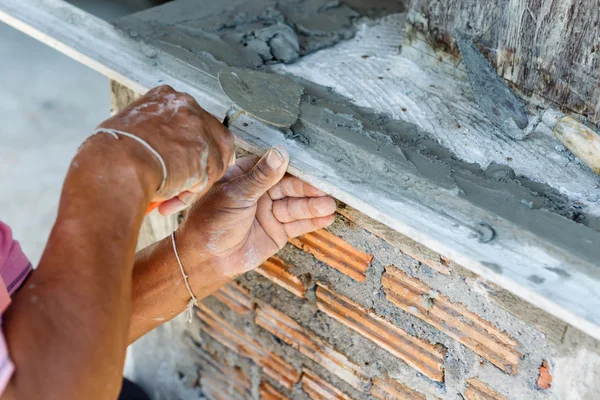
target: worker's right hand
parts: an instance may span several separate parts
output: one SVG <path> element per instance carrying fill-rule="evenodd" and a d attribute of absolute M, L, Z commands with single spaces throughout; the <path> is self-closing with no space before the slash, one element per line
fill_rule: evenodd
<path fill-rule="evenodd" d="M 154 195 L 152 202 L 165 202 L 158 207 L 161 214 L 166 215 L 182 210 L 203 194 L 217 181 L 222 177 L 227 169 L 234 161 L 234 139 L 232 133 L 214 117 L 200 107 L 193 97 L 185 93 L 178 92 L 169 86 L 164 85 L 151 90 L 147 94 L 130 104 L 114 116 L 100 124 L 98 128 L 114 129 L 127 132 L 144 140 L 161 155 L 165 162 L 167 170 L 167 179 L 162 189 Z M 161 185 L 163 174 L 159 161 L 138 143 L 127 137 L 118 137 L 123 140 L 118 145 L 129 146 L 136 156 L 143 157 L 156 172 L 157 182 L 155 190 Z"/>

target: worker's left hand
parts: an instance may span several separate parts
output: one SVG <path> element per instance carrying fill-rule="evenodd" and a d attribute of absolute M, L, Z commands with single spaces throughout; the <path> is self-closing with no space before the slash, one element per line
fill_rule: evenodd
<path fill-rule="evenodd" d="M 223 179 L 213 187 L 207 195 L 195 203 L 176 234 L 178 247 L 185 258 L 182 263 L 190 269 L 189 274 L 194 275 L 193 265 L 209 265 L 224 278 L 231 279 L 257 267 L 284 246 L 289 239 L 327 226 L 333 222 L 336 202 L 324 193 L 299 179 L 285 174 L 289 160 L 288 152 L 279 147 L 270 149 L 259 161 L 257 157 L 240 158 L 226 173 Z"/>

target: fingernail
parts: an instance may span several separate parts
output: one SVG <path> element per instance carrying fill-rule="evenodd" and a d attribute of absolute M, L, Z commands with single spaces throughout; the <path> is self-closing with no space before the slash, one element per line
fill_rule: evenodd
<path fill-rule="evenodd" d="M 267 163 L 271 168 L 276 169 L 280 168 L 283 164 L 285 162 L 285 158 L 277 148 L 271 148 L 269 151 L 266 159 Z"/>
<path fill-rule="evenodd" d="M 319 214 L 319 216 L 326 216 L 331 214 L 335 212 L 336 208 L 336 204 L 334 200 L 329 198 L 316 198 L 310 200 L 314 200 L 312 201 L 312 205 L 316 210 Z"/>
<path fill-rule="evenodd" d="M 229 164 L 230 167 L 234 165 L 235 165 L 236 161 L 236 155 L 235 150 L 232 155 L 232 157 Z"/>

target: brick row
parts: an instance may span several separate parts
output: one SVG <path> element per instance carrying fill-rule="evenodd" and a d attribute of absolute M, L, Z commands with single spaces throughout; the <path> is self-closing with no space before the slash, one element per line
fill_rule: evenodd
<path fill-rule="evenodd" d="M 424 340 L 410 335 L 405 331 L 382 318 L 342 295 L 338 294 L 318 283 L 317 293 L 317 305 L 318 309 L 356 332 L 372 341 L 424 375 L 435 381 L 443 382 L 444 378 L 443 366 L 446 348 L 440 344 L 434 345 Z"/>
<path fill-rule="evenodd" d="M 311 254 L 316 258 L 335 269 L 357 281 L 362 282 L 366 280 L 366 271 L 373 259 L 373 255 L 368 254 L 355 248 L 340 238 L 325 230 L 323 229 L 289 240 L 293 245 Z"/>
<path fill-rule="evenodd" d="M 259 387 L 259 396 L 260 400 L 287 400 L 288 398 L 282 394 L 276 389 L 266 381 L 262 381 Z"/>
<path fill-rule="evenodd" d="M 203 304 L 200 303 L 198 315 L 202 323 L 202 329 L 220 343 L 236 352 L 240 355 L 250 359 L 260 366 L 265 374 L 279 383 L 281 386 L 291 390 L 292 386 L 299 380 L 300 374 L 288 363 L 279 356 L 265 349 L 257 342 L 246 334 L 234 328 Z"/>
<path fill-rule="evenodd" d="M 233 367 L 229 365 L 216 354 L 207 354 L 199 351 L 198 356 L 201 360 L 200 365 L 200 384 L 205 395 L 211 399 L 219 400 L 223 399 L 238 400 L 243 400 L 251 397 L 251 389 L 252 385 L 251 378 L 238 367 Z"/>
<path fill-rule="evenodd" d="M 253 305 L 248 290 L 234 283 L 229 284 L 224 286 L 212 295 L 233 310 L 242 315 L 251 312 Z"/>
<path fill-rule="evenodd" d="M 349 396 L 313 372 L 305 368 L 304 367 L 301 380 L 303 391 L 313 400 L 352 400 Z"/>
<path fill-rule="evenodd" d="M 274 256 L 270 258 L 258 268 L 257 267 L 256 272 L 295 295 L 301 298 L 305 298 L 305 293 L 306 289 L 303 283 L 297 276 L 289 272 L 290 266 L 278 257 Z"/>
<path fill-rule="evenodd" d="M 399 399 L 406 400 L 426 400 L 426 396 L 393 379 L 385 379 L 377 377 L 373 379 L 373 385 L 370 392 L 373 397 L 382 400 L 395 400 Z"/>
<path fill-rule="evenodd" d="M 464 345 L 499 368 L 513 375 L 517 373 L 519 361 L 523 355 L 518 350 L 519 343 L 514 339 L 459 303 L 453 303 L 446 297 L 435 292 L 421 281 L 408 275 L 399 269 L 392 266 L 387 268 L 382 280 L 382 284 L 388 300 L 403 310 L 426 322 Z"/>
<path fill-rule="evenodd" d="M 408 237 L 385 225 L 346 205 L 341 205 L 337 211 L 338 213 L 397 248 L 402 252 L 416 260 L 443 274 L 450 274 L 450 261 L 433 251 Z"/>
<path fill-rule="evenodd" d="M 486 385 L 480 381 L 472 378 L 467 380 L 467 387 L 465 392 L 465 396 L 466 400 L 505 400 L 505 398 L 497 392 L 491 389 Z"/>
<path fill-rule="evenodd" d="M 323 340 L 317 336 L 308 332 L 288 316 L 269 306 L 261 304 L 256 311 L 256 324 L 268 331 L 285 343 L 297 350 L 302 354 L 319 364 L 329 371 L 355 388 L 360 391 L 368 390 L 369 380 L 368 374 L 362 367 L 351 361 L 344 355 L 337 351 Z"/>

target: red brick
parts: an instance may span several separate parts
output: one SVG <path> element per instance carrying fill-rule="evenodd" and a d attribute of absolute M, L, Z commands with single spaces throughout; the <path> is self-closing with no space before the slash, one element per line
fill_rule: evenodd
<path fill-rule="evenodd" d="M 267 305 L 261 305 L 257 308 L 256 315 L 256 324 L 260 326 L 274 335 L 287 344 L 291 346 L 307 357 L 319 364 L 358 390 L 362 391 L 366 391 L 369 381 L 368 375 L 362 367 L 351 361 L 344 355 L 337 351 L 323 340 L 317 336 L 307 331 L 288 316 Z"/>
<path fill-rule="evenodd" d="M 259 390 L 260 400 L 287 400 L 288 398 L 282 394 L 276 389 L 271 385 L 265 381 L 262 381 L 260 385 Z"/>
<path fill-rule="evenodd" d="M 290 240 L 290 243 L 314 256 L 319 260 L 359 282 L 364 282 L 366 278 L 365 272 L 373 259 L 373 255 L 365 253 L 353 247 L 342 239 L 323 229 Z"/>
<path fill-rule="evenodd" d="M 313 400 L 352 400 L 348 395 L 308 369 L 304 368 L 301 380 L 304 392 Z"/>
<path fill-rule="evenodd" d="M 278 257 L 275 256 L 270 258 L 258 268 L 257 267 L 256 272 L 275 283 L 297 296 L 301 298 L 305 298 L 305 287 L 301 280 L 295 275 L 289 272 L 290 266 Z"/>
<path fill-rule="evenodd" d="M 253 305 L 248 291 L 235 283 L 231 283 L 225 286 L 224 286 L 218 291 L 213 294 L 213 296 L 235 311 L 240 314 L 246 314 L 252 310 Z"/>
<path fill-rule="evenodd" d="M 446 349 L 443 345 L 434 345 L 424 340 L 410 335 L 405 331 L 349 299 L 326 288 L 318 283 L 317 294 L 317 306 L 319 310 L 325 313 L 356 332 L 372 341 L 398 358 L 402 360 L 408 365 L 435 381 L 443 382 L 444 378 L 443 368 Z"/>
<path fill-rule="evenodd" d="M 409 256 L 418 261 L 443 274 L 450 274 L 450 261 L 437 253 L 394 230 L 385 225 L 346 205 L 342 205 L 337 211 L 349 220 L 353 222 L 387 242 Z"/>
<path fill-rule="evenodd" d="M 538 388 L 545 390 L 549 389 L 551 386 L 553 378 L 550 372 L 550 366 L 548 360 L 543 360 L 542 364 L 540 365 L 538 378 L 537 383 Z"/>
<path fill-rule="evenodd" d="M 383 379 L 377 377 L 373 379 L 373 385 L 371 389 L 371 395 L 380 400 L 394 400 L 398 399 L 407 400 L 427 400 L 424 395 L 393 379 Z"/>
<path fill-rule="evenodd" d="M 219 399 L 244 399 L 251 396 L 251 389 L 252 385 L 250 377 L 243 372 L 239 367 L 229 365 L 216 354 L 207 354 L 199 351 L 198 356 L 201 360 L 200 383 L 204 393 L 210 398 Z"/>
<path fill-rule="evenodd" d="M 300 375 L 293 367 L 279 356 L 270 352 L 262 347 L 260 344 L 243 332 L 235 329 L 203 304 L 200 304 L 198 315 L 202 323 L 202 329 L 220 343 L 236 352 L 242 356 L 251 359 L 262 368 L 265 374 L 276 381 L 283 387 L 291 389 L 294 383 L 298 382 Z"/>
<path fill-rule="evenodd" d="M 465 392 L 465 396 L 466 400 L 505 400 L 505 398 L 497 392 L 491 389 L 486 385 L 482 382 L 476 379 L 467 379 L 467 387 Z"/>
<path fill-rule="evenodd" d="M 468 310 L 461 304 L 452 302 L 445 296 L 435 293 L 420 280 L 410 277 L 399 269 L 392 266 L 387 269 L 383 277 L 382 282 L 387 298 L 398 307 L 433 326 L 464 345 L 499 368 L 513 375 L 517 373 L 519 361 L 523 355 L 518 351 L 519 343 L 513 338 L 476 314 Z"/>

